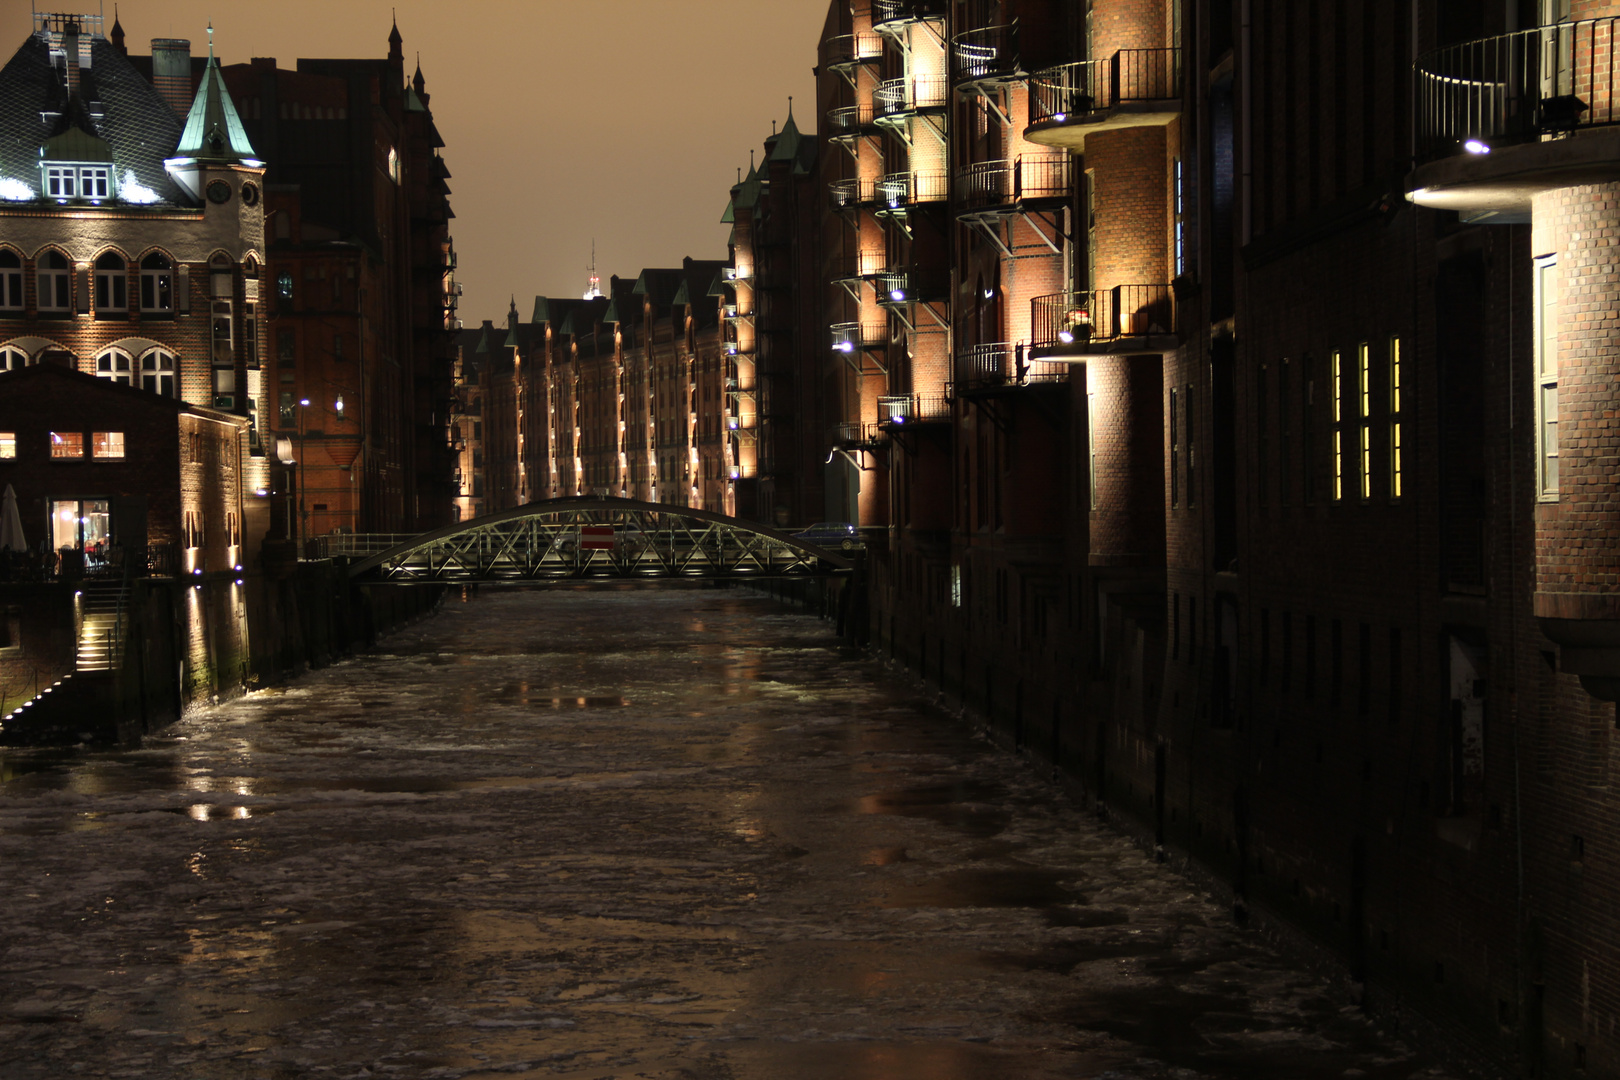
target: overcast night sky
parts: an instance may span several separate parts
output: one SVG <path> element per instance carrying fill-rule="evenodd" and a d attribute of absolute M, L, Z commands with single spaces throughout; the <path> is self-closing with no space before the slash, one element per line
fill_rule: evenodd
<path fill-rule="evenodd" d="M 397 10 L 409 78 L 418 53 L 449 169 L 466 322 L 504 318 L 510 293 L 527 319 L 534 295 L 578 296 L 595 236 L 599 273 L 634 277 L 643 267 L 679 265 L 681 257 L 722 258 L 727 232 L 718 222 L 737 171 L 786 114 L 789 94 L 802 130 L 815 128 L 813 67 L 827 0 L 369 0 L 276 0 L 272 3 L 211 0 L 120 0 L 118 11 L 131 53 L 148 53 L 152 37 L 188 37 L 195 56 L 206 52 L 209 19 L 222 65 L 269 55 L 291 69 L 298 57 L 385 57 L 392 10 Z M 0 46 L 7 59 L 32 30 L 24 0 L 5 0 L 0 5 Z M 39 0 L 40 10 L 96 12 L 101 0 Z M 105 4 L 108 31 L 115 11 Z"/>

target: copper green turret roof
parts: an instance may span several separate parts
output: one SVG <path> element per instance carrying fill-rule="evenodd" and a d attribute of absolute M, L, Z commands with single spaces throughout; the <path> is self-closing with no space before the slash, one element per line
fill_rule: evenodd
<path fill-rule="evenodd" d="M 772 162 L 781 162 L 792 163 L 796 161 L 802 137 L 790 112 L 788 117 L 771 150 L 768 160 Z"/>
<path fill-rule="evenodd" d="M 175 158 L 193 158 L 210 161 L 237 162 L 253 161 L 256 156 L 224 82 L 221 71 L 210 44 L 210 53 L 207 66 L 189 112 L 179 143 L 174 152 Z"/>

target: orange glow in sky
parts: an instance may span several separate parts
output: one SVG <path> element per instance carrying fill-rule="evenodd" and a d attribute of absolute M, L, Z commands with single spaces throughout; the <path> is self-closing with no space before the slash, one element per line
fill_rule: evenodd
<path fill-rule="evenodd" d="M 407 78 L 420 60 L 449 170 L 465 321 L 504 318 L 510 293 L 526 319 L 535 295 L 576 296 L 583 290 L 594 237 L 604 287 L 609 274 L 634 277 L 645 266 L 678 266 L 682 257 L 724 258 L 727 228 L 719 223 L 737 171 L 787 113 L 789 94 L 802 131 L 815 129 L 813 68 L 827 0 L 394 0 L 275 0 L 271 3 L 208 0 L 120 0 L 118 13 L 131 53 L 148 53 L 152 37 L 189 38 L 194 56 L 206 53 L 209 19 L 222 65 L 268 56 L 291 69 L 299 57 L 385 58 L 393 11 L 404 41 Z M 7 59 L 32 30 L 29 7 L 16 0 L 0 6 L 0 49 Z M 99 12 L 102 0 L 38 0 L 40 10 Z M 103 8 L 110 32 L 114 7 Z"/>

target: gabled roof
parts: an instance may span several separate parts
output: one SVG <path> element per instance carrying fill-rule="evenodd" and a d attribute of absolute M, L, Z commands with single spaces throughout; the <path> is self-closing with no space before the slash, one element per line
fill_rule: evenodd
<path fill-rule="evenodd" d="M 642 296 L 656 308 L 666 307 L 674 302 L 674 295 L 680 287 L 685 270 L 681 268 L 670 269 L 644 269 L 638 278 L 632 291 L 634 295 Z"/>
<path fill-rule="evenodd" d="M 109 147 L 119 199 L 163 207 L 192 206 L 196 203 L 171 180 L 163 164 L 182 136 L 182 124 L 171 108 L 123 54 L 102 37 L 89 39 L 91 63 L 81 69 L 80 99 L 71 103 L 62 75 L 50 64 L 50 43 L 43 33 L 30 35 L 0 71 L 0 200 L 9 200 L 13 192 L 41 197 L 40 154 L 47 141 L 77 129 Z M 100 104 L 93 116 L 84 106 L 85 100 Z"/>
<path fill-rule="evenodd" d="M 56 379 L 75 386 L 74 398 L 96 393 L 121 399 L 121 406 L 134 409 L 144 408 L 161 412 L 196 415 L 246 428 L 249 422 L 247 417 L 222 412 L 88 374 L 58 363 L 43 362 L 0 374 L 0 387 L 5 388 L 0 398 L 9 403 L 24 404 L 25 408 L 32 410 L 41 407 L 33 402 L 22 402 L 20 397 L 30 385 Z"/>
<path fill-rule="evenodd" d="M 181 136 L 173 157 L 236 163 L 256 161 L 256 156 L 226 86 L 210 43 L 210 55 L 201 83 L 196 93 Z"/>

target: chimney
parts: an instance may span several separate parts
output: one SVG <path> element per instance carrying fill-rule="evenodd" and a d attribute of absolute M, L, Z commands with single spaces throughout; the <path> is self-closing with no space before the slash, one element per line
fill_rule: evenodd
<path fill-rule="evenodd" d="M 180 117 L 184 118 L 189 113 L 193 97 L 191 70 L 190 41 L 185 39 L 152 39 L 152 56 L 153 84 L 158 93 Z"/>
<path fill-rule="evenodd" d="M 63 46 L 65 55 L 66 85 L 69 98 L 80 95 L 81 85 L 79 42 L 79 27 L 77 21 L 70 19 L 65 24 L 63 35 Z"/>

